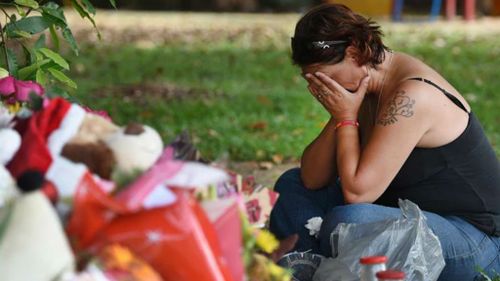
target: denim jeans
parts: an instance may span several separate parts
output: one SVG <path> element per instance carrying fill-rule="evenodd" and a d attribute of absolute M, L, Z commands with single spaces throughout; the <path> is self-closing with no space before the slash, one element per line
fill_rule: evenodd
<path fill-rule="evenodd" d="M 299 251 L 310 251 L 331 257 L 331 248 L 329 241 L 330 234 L 339 223 L 364 223 L 402 217 L 400 209 L 371 204 L 344 204 L 342 193 L 338 184 L 332 185 L 319 190 L 309 190 L 305 188 L 300 178 L 300 169 L 296 168 L 285 172 L 277 181 L 275 189 L 280 195 L 271 213 L 270 220 L 270 231 L 276 235 L 279 240 L 295 233 L 299 234 L 299 240 L 294 250 Z M 500 273 L 500 237 L 489 236 L 457 216 L 441 216 L 437 214 L 424 211 L 429 226 L 439 239 L 441 244 L 446 264 L 440 276 L 439 281 L 469 281 L 478 280 L 479 274 L 475 268 L 479 267 L 484 269 L 487 274 L 491 275 L 495 272 Z M 323 217 L 323 222 L 318 240 L 309 234 L 309 230 L 304 227 L 308 219 L 318 216 Z"/>

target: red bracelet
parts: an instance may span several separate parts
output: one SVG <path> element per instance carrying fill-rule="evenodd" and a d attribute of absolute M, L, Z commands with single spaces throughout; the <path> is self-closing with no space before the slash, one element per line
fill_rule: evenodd
<path fill-rule="evenodd" d="M 359 125 L 358 121 L 354 120 L 344 120 L 339 122 L 338 122 L 335 127 L 335 129 L 337 129 L 344 126 L 352 126 L 359 127 Z"/>

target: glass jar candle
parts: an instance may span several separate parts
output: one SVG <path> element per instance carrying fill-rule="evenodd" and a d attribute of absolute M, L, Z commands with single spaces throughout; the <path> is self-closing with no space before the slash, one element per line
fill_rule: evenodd
<path fill-rule="evenodd" d="M 385 271 L 380 271 L 376 273 L 376 277 L 379 279 L 376 281 L 404 281 L 405 279 L 405 273 L 400 271 L 392 270 L 387 270 Z"/>
<path fill-rule="evenodd" d="M 360 281 L 377 281 L 376 273 L 380 271 L 385 271 L 386 269 L 387 256 L 367 256 L 366 257 L 362 257 L 360 260 L 361 268 L 360 277 Z"/>

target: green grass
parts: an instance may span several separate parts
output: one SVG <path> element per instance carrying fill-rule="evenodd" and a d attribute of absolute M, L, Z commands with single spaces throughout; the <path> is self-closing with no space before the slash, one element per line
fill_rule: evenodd
<path fill-rule="evenodd" d="M 291 159 L 297 159 L 305 146 L 318 134 L 329 115 L 309 95 L 296 67 L 291 65 L 288 48 L 279 47 L 242 47 L 230 42 L 187 47 L 180 44 L 144 49 L 130 45 L 95 47 L 87 47 L 82 50 L 83 56 L 70 58 L 74 69 L 72 74 L 79 86 L 75 96 L 90 107 L 108 110 L 115 121 L 121 125 L 129 121 L 139 121 L 156 127 L 167 142 L 182 130 L 187 129 L 192 133 L 203 155 L 212 160 L 227 153 L 232 160 L 266 160 L 276 155 Z M 498 71 L 500 51 L 500 36 L 465 39 L 457 35 L 444 37 L 433 33 L 419 35 L 416 40 L 405 40 L 414 35 L 390 33 L 387 39 L 388 45 L 396 51 L 403 51 L 421 58 L 441 72 L 468 100 L 484 126 L 488 137 L 500 153 L 500 101 Z M 118 85 L 170 83 L 180 87 L 197 89 L 194 93 L 180 99 L 149 99 L 146 92 L 139 101 L 112 97 L 108 93 L 110 87 Z M 435 41 L 444 39 L 446 47 L 437 48 Z M 92 93 L 100 93 L 98 98 Z"/>

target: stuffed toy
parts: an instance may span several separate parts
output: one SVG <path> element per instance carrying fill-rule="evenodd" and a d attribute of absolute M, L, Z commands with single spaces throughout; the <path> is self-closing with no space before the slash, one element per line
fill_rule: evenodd
<path fill-rule="evenodd" d="M 88 167 L 90 171 L 104 179 L 110 180 L 116 175 L 128 175 L 144 171 L 153 165 L 163 151 L 163 143 L 161 137 L 153 128 L 136 123 L 131 123 L 126 126 L 121 128 L 117 126 L 110 121 L 100 116 L 88 113 L 85 117 L 77 133 L 63 148 L 61 155 L 74 162 L 83 163 Z"/>
<path fill-rule="evenodd" d="M 163 152 L 163 143 L 159 134 L 151 127 L 135 123 L 131 123 L 124 128 L 121 128 L 116 132 L 110 135 L 106 141 L 107 146 L 112 150 L 116 160 L 116 168 L 118 173 L 127 174 L 133 173 L 137 171 L 144 171 L 153 165 Z"/>
<path fill-rule="evenodd" d="M 7 166 L 15 178 L 27 171 L 40 171 L 52 185 L 56 192 L 55 198 L 51 199 L 72 197 L 85 173 L 90 172 L 102 179 L 110 180 L 115 173 L 129 173 L 136 170 L 143 171 L 151 167 L 161 154 L 163 149 L 163 143 L 158 133 L 150 127 L 134 124 L 122 128 L 102 117 L 86 111 L 80 106 L 69 102 L 61 98 L 52 99 L 39 111 L 34 113 L 25 126 L 20 130 L 22 137 L 21 147 Z M 54 194 L 42 188 L 46 194 Z"/>
<path fill-rule="evenodd" d="M 14 120 L 14 115 L 9 113 L 9 111 L 0 103 L 0 157 L 0 165 L 5 165 L 12 158 L 19 148 L 21 143 L 21 138 L 18 132 L 11 128 L 14 126 L 13 118 Z"/>
<path fill-rule="evenodd" d="M 2 226 L 2 221 L 3 217 L 2 212 L 3 212 L 2 208 L 12 201 L 19 193 L 17 190 L 14 180 L 7 169 L 2 165 L 0 165 L 0 226 L 1 224 Z"/>
<path fill-rule="evenodd" d="M 19 148 L 21 143 L 21 136 L 11 127 L 15 126 L 13 121 L 14 115 L 9 113 L 7 109 L 0 104 L 0 175 L 0 222 L 2 219 L 2 208 L 18 195 L 17 188 L 15 187 L 15 183 L 9 172 L 5 169 L 4 165 L 10 161 Z"/>
<path fill-rule="evenodd" d="M 71 274 L 74 270 L 74 258 L 60 221 L 53 207 L 46 197 L 38 190 L 43 183 L 43 176 L 29 172 L 21 175 L 18 185 L 29 191 L 18 196 L 7 205 L 0 208 L 0 262 L 0 275 L 3 280 L 15 281 L 34 280 L 57 280 L 66 274 Z"/>

